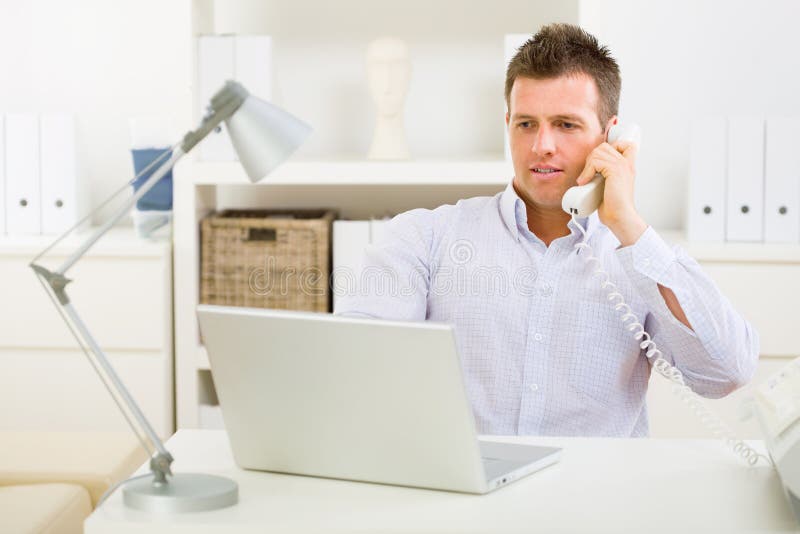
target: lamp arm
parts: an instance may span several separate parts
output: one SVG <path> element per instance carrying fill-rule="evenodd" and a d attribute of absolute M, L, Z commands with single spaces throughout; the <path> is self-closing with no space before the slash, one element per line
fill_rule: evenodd
<path fill-rule="evenodd" d="M 209 111 L 197 128 L 185 135 L 168 160 L 160 164 L 153 173 L 125 204 L 92 233 L 66 260 L 57 270 L 51 271 L 36 262 L 78 226 L 93 216 L 99 209 L 95 210 L 66 232 L 31 261 L 30 265 L 64 321 L 72 333 L 150 458 L 150 468 L 153 474 L 152 482 L 131 484 L 122 492 L 126 505 L 136 508 L 162 511 L 168 509 L 175 511 L 208 510 L 232 505 L 238 501 L 238 484 L 226 478 L 210 475 L 180 473 L 174 476 L 170 468 L 173 458 L 116 372 L 105 354 L 72 305 L 66 291 L 66 286 L 72 281 L 65 276 L 66 272 L 149 191 L 173 168 L 176 162 L 238 110 L 250 95 L 238 82 L 230 81 L 212 97 Z M 165 157 L 163 153 L 136 177 L 142 176 Z M 168 476 L 173 477 L 173 483 L 169 484 Z M 147 441 L 156 449 L 154 453 Z M 147 440 L 141 435 L 140 430 L 146 435 Z"/>
<path fill-rule="evenodd" d="M 71 281 L 62 275 L 53 273 L 38 265 L 30 265 L 48 292 L 52 292 L 51 297 L 61 316 L 86 354 L 95 370 L 122 412 L 127 422 L 150 458 L 150 466 L 154 476 L 154 483 L 167 483 L 166 477 L 171 474 L 172 457 L 115 371 L 107 357 L 91 334 L 70 302 L 65 291 L 66 285 Z M 143 430 L 151 444 L 156 448 L 156 454 L 152 453 L 150 448 L 139 433 L 139 429 Z M 138 429 L 120 402 L 124 402 L 130 413 L 136 420 Z M 93 361 L 86 349 L 86 344 L 94 355 Z M 99 369 L 95 361 L 99 364 Z"/>
<path fill-rule="evenodd" d="M 174 460 L 129 392 L 95 339 L 72 305 L 66 291 L 66 286 L 72 281 L 65 276 L 65 272 L 71 267 L 117 222 L 162 178 L 166 175 L 185 153 L 180 149 L 176 149 L 172 156 L 157 169 L 125 204 L 105 223 L 92 233 L 62 265 L 57 271 L 51 271 L 34 262 L 29 265 L 55 297 L 54 303 L 60 307 L 60 314 L 82 347 L 87 346 L 94 356 L 93 364 L 102 381 L 119 397 L 135 420 L 137 425 L 123 412 L 129 425 L 140 440 L 139 428 L 143 431 L 149 441 L 157 451 L 155 456 L 151 456 L 150 465 L 154 475 L 154 484 L 167 483 L 166 476 L 171 475 L 170 464 Z M 143 441 L 142 445 L 150 455 L 150 450 Z M 103 373 L 94 364 L 95 360 L 99 365 Z"/>
<path fill-rule="evenodd" d="M 65 276 L 66 271 L 71 267 L 136 204 L 139 199 L 155 186 L 157 182 L 167 174 L 185 153 L 177 148 L 170 158 L 159 166 L 156 170 L 124 205 L 86 239 L 56 271 L 51 271 L 33 261 L 30 266 L 51 291 L 57 302 L 61 316 L 70 328 L 81 346 L 87 345 L 105 374 L 100 378 L 115 391 L 148 439 L 157 450 L 157 454 L 150 462 L 158 481 L 170 473 L 171 456 L 143 413 L 113 368 L 108 359 L 72 305 L 66 291 L 66 286 L 72 281 Z M 132 421 L 128 417 L 128 422 L 135 434 L 142 439 Z M 143 444 L 149 455 L 150 450 Z M 100 370 L 95 366 L 96 371 L 100 374 Z M 104 377 L 108 378 L 109 384 Z"/>
<path fill-rule="evenodd" d="M 137 191 L 104 223 L 95 230 L 64 262 L 57 270 L 51 271 L 33 261 L 30 266 L 54 297 L 54 302 L 59 308 L 60 314 L 82 347 L 88 346 L 100 368 L 91 362 L 113 396 L 117 394 L 136 421 L 138 429 L 123 410 L 127 421 L 150 456 L 151 451 L 138 432 L 140 428 L 157 451 L 151 456 L 150 465 L 154 475 L 154 485 L 166 484 L 173 458 L 116 372 L 105 354 L 72 305 L 66 291 L 66 286 L 72 281 L 65 276 L 66 272 L 87 253 L 89 249 L 121 219 L 128 213 L 130 209 L 166 175 L 183 156 L 214 130 L 218 129 L 219 124 L 234 114 L 250 94 L 239 84 L 228 82 L 212 99 L 210 111 L 203 119 L 198 128 L 185 134 L 179 148 L 175 148 L 170 158 L 159 166 Z"/>
<path fill-rule="evenodd" d="M 166 476 L 172 474 L 170 467 L 173 459 L 163 443 L 114 369 L 110 362 L 77 313 L 70 302 L 62 306 L 65 313 L 80 335 L 87 343 L 96 360 L 109 379 L 112 386 L 120 396 L 139 426 L 156 449 L 157 453 L 150 458 L 150 467 L 155 477 L 155 483 L 167 483 Z"/>

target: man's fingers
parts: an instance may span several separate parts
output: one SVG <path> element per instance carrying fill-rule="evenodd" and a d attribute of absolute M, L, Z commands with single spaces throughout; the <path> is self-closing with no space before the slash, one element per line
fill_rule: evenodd
<path fill-rule="evenodd" d="M 586 165 L 581 173 L 578 177 L 576 181 L 577 185 L 583 185 L 587 183 L 592 180 L 597 172 L 594 162 L 594 159 L 591 157 L 587 159 Z"/>
<path fill-rule="evenodd" d="M 638 145 L 631 141 L 624 140 L 620 140 L 616 142 L 615 141 L 614 146 L 615 150 L 619 152 L 627 160 L 632 164 L 635 164 L 636 157 L 638 153 Z"/>
<path fill-rule="evenodd" d="M 587 164 L 583 171 L 579 176 L 577 180 L 578 185 L 583 185 L 593 179 L 598 173 L 605 176 L 609 169 L 612 168 L 620 155 L 610 146 L 606 144 L 606 149 L 613 152 L 608 152 L 604 149 L 600 149 L 593 152 L 587 160 Z"/>
<path fill-rule="evenodd" d="M 592 151 L 587 159 L 586 165 L 576 181 L 577 185 L 584 185 L 593 179 L 597 173 L 605 174 L 607 169 L 613 168 L 621 162 L 621 157 L 625 159 L 633 167 L 639 146 L 630 141 L 620 140 L 613 144 L 605 143 L 600 144 Z"/>

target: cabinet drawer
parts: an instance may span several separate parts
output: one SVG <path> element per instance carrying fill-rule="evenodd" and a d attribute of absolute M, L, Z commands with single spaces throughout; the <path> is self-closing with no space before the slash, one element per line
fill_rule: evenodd
<path fill-rule="evenodd" d="M 800 356 L 800 338 L 797 334 L 798 323 L 797 300 L 800 295 L 800 264 L 788 263 L 756 263 L 700 262 L 706 273 L 716 282 L 723 294 L 729 298 L 735 307 L 757 330 L 760 336 L 760 354 L 772 356 Z"/>
<path fill-rule="evenodd" d="M 89 430 L 108 431 L 129 429 L 123 415 L 87 359 L 80 350 L 64 351 L 12 349 L 1 349 L 0 357 L 0 405 L 6 408 L 0 412 L 0 430 L 22 430 L 72 431 Z M 108 357 L 123 382 L 159 435 L 164 438 L 169 437 L 173 430 L 172 360 L 160 352 L 109 352 Z"/>
<path fill-rule="evenodd" d="M 84 257 L 67 275 L 76 281 L 66 287 L 71 302 L 101 346 L 108 350 L 160 350 L 171 344 L 171 277 L 169 256 L 162 258 L 142 258 Z M 4 302 L 0 310 L 0 347 L 76 348 L 76 342 L 32 270 L 28 267 L 29 257 L 11 256 L 0 259 L 0 289 Z"/>

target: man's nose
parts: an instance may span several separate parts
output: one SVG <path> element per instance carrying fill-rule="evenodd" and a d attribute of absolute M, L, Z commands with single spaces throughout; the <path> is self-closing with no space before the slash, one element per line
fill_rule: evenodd
<path fill-rule="evenodd" d="M 548 126 L 540 126 L 537 131 L 531 149 L 531 151 L 540 156 L 552 155 L 555 151 L 555 141 L 552 129 Z"/>

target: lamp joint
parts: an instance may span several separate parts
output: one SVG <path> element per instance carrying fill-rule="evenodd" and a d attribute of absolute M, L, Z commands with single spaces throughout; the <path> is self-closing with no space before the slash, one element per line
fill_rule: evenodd
<path fill-rule="evenodd" d="M 171 467 L 171 463 L 173 462 L 173 458 L 168 451 L 163 453 L 159 452 L 150 459 L 150 468 L 154 476 L 154 484 L 159 485 L 168 483 L 167 476 L 172 476 Z"/>
<path fill-rule="evenodd" d="M 61 273 L 55 272 L 55 273 L 37 264 L 33 263 L 29 265 L 34 271 L 38 275 L 47 282 L 62 305 L 65 305 L 69 303 L 69 299 L 65 291 L 66 285 L 73 281 L 67 278 Z"/>

